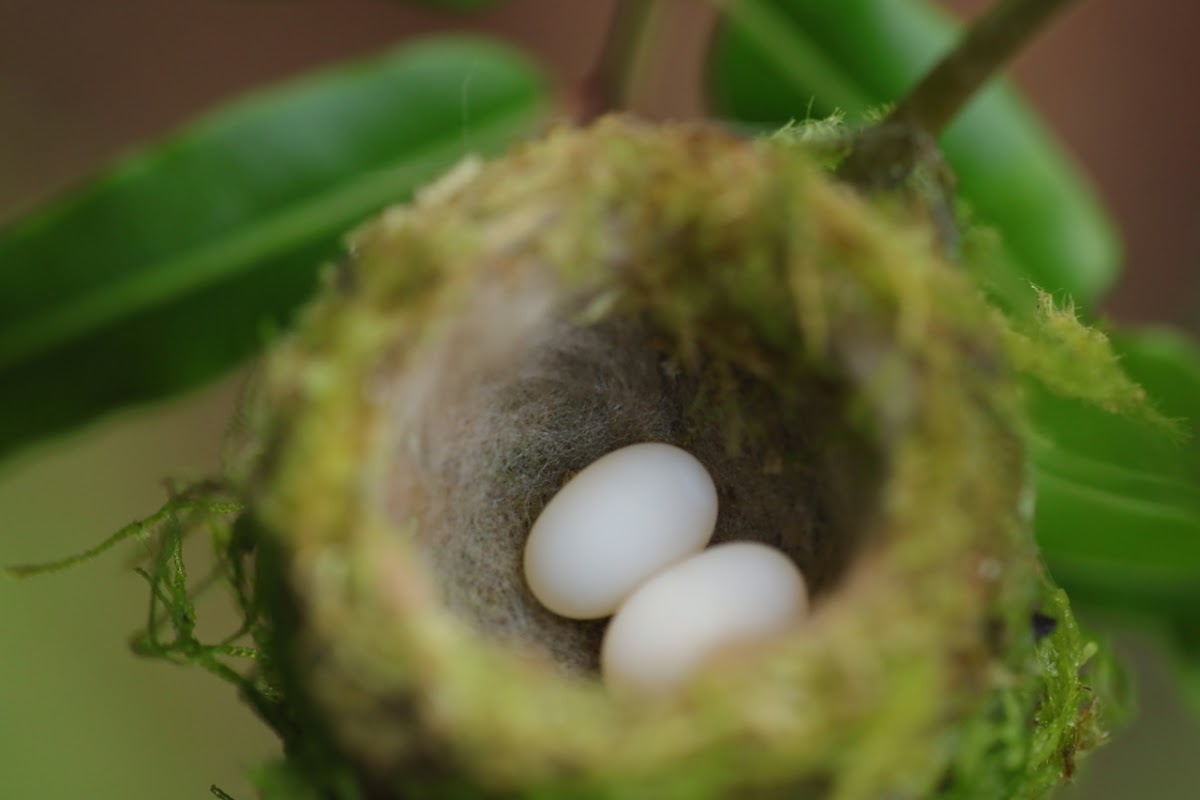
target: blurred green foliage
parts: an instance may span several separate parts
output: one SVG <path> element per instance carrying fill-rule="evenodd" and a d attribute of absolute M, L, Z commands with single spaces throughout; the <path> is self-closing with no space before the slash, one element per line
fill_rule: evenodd
<path fill-rule="evenodd" d="M 543 118 L 547 91 L 539 69 L 519 53 L 500 44 L 479 39 L 443 38 L 408 46 L 371 59 L 338 67 L 238 101 L 156 146 L 123 160 L 82 188 L 0 231 L 0 386 L 0 453 L 80 424 L 107 410 L 170 395 L 221 375 L 251 355 L 316 286 L 318 270 L 338 256 L 346 230 L 432 178 L 469 152 L 495 153 Z"/>

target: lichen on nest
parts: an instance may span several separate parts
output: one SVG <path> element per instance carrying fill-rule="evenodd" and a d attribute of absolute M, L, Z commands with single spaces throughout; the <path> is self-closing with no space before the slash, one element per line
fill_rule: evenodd
<path fill-rule="evenodd" d="M 468 162 L 416 199 L 356 232 L 347 264 L 267 361 L 252 407 L 253 444 L 234 473 L 271 558 L 278 659 L 289 703 L 329 750 L 319 761 L 344 763 L 379 797 L 415 790 L 575 796 L 727 797 L 803 786 L 836 797 L 965 795 L 1002 786 L 1009 797 L 1041 796 L 1101 734 L 1103 700 L 1078 675 L 1094 653 L 1041 569 L 1020 501 L 1025 482 L 1020 395 L 1011 366 L 1033 338 L 1012 328 L 938 252 L 929 230 L 894 203 L 872 204 L 833 180 L 795 143 L 741 140 L 706 126 L 651 126 L 615 117 L 586 130 L 560 129 L 490 165 Z M 522 539 L 543 505 L 571 474 L 606 451 L 645 439 L 684 445 L 709 466 L 722 497 L 717 539 L 754 538 L 782 547 L 809 575 L 817 595 L 811 624 L 752 659 L 714 669 L 673 699 L 633 705 L 607 695 L 593 678 L 600 626 L 558 619 L 539 607 L 520 580 Z M 1053 633 L 1036 642 L 1029 621 L 1035 610 L 1060 622 Z"/>

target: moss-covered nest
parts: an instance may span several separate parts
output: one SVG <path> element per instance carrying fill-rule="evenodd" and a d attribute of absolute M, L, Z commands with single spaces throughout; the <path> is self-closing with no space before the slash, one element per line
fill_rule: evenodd
<path fill-rule="evenodd" d="M 747 141 L 704 126 L 657 127 L 611 118 L 587 130 L 561 129 L 491 164 L 466 161 L 410 204 L 390 211 L 353 235 L 350 256 L 264 367 L 252 407 L 256 446 L 244 454 L 238 479 L 261 533 L 286 701 L 297 727 L 291 754 L 320 796 L 417 797 L 1038 797 L 1070 774 L 1077 754 L 1101 741 L 1102 703 L 1086 673 L 1096 648 L 1082 639 L 1063 596 L 1047 581 L 1031 536 L 1014 357 L 1030 341 L 1006 327 L 959 268 L 943 260 L 928 229 L 894 202 L 868 202 L 830 177 L 795 141 Z M 718 662 L 678 694 L 649 701 L 611 696 L 595 676 L 601 622 L 565 621 L 539 607 L 520 574 L 524 538 L 541 508 L 573 473 L 610 450 L 638 441 L 668 441 L 694 452 L 713 472 L 721 502 L 716 539 L 757 539 L 784 549 L 805 572 L 813 591 L 813 615 L 803 628 L 750 655 Z"/>

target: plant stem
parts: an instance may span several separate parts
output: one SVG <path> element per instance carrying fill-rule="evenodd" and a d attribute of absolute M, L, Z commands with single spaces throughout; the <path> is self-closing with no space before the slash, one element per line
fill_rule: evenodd
<path fill-rule="evenodd" d="M 997 73 L 1058 12 L 1076 0 L 1001 0 L 970 27 L 961 42 L 930 71 L 893 110 L 885 121 L 907 121 L 935 137 L 942 131 L 987 80 Z"/>
<path fill-rule="evenodd" d="M 882 122 L 857 133 L 850 153 L 838 169 L 838 177 L 862 189 L 894 189 L 905 184 L 923 166 L 931 177 L 925 190 L 925 202 L 948 250 L 953 250 L 952 197 L 953 176 L 945 165 L 936 146 L 936 138 L 985 83 L 1058 12 L 1075 0 L 1000 0 L 970 27 L 960 42 L 907 95 Z"/>
<path fill-rule="evenodd" d="M 636 72 L 636 63 L 639 58 L 646 24 L 654 5 L 653 0 L 620 0 L 615 8 L 606 33 L 600 58 L 594 70 L 584 83 L 582 117 L 585 122 L 624 106 L 629 89 L 630 75 Z"/>

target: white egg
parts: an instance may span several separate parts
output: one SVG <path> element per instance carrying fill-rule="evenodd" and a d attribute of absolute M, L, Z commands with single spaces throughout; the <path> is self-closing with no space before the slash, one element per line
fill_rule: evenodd
<path fill-rule="evenodd" d="M 778 550 L 756 542 L 731 542 L 712 547 L 657 574 L 641 586 L 623 604 L 610 623 L 602 645 L 601 668 L 605 682 L 613 689 L 652 692 L 669 690 L 683 682 L 713 656 L 755 645 L 793 627 L 804 615 L 808 606 L 804 578 L 794 563 Z"/>
<path fill-rule="evenodd" d="M 580 620 L 610 616 L 633 590 L 653 574 L 703 548 L 711 538 L 717 517 L 717 492 L 709 473 L 695 457 L 675 446 L 659 443 L 640 443 L 608 453 L 579 472 L 550 501 L 536 521 L 527 540 L 524 555 L 524 575 L 533 595 L 548 609 L 562 616 Z"/>

